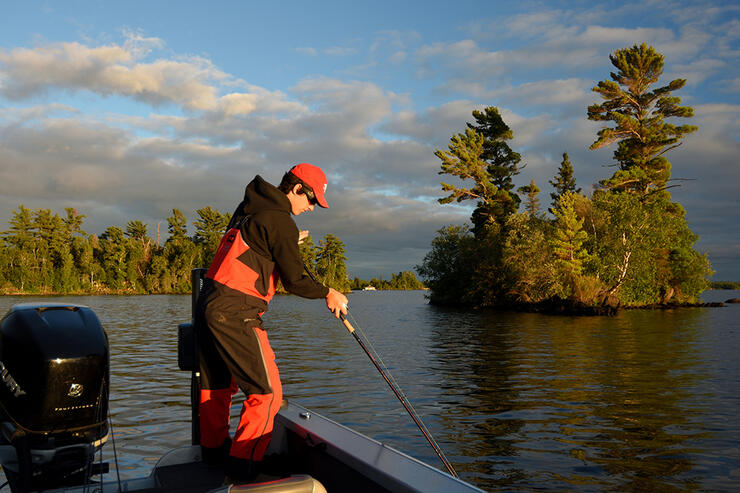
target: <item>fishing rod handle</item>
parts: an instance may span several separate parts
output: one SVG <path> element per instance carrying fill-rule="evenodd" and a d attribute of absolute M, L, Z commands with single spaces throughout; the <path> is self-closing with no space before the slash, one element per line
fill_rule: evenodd
<path fill-rule="evenodd" d="M 349 321 L 344 314 L 340 313 L 340 318 L 350 334 L 354 334 L 355 329 Z"/>

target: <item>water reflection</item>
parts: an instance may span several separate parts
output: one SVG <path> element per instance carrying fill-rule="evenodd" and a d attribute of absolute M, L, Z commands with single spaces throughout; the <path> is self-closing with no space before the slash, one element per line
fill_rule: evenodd
<path fill-rule="evenodd" d="M 450 413 L 449 419 L 465 429 L 465 470 L 484 471 L 494 486 L 525 488 L 534 480 L 543 488 L 557 491 L 590 488 L 601 489 L 659 491 L 690 487 L 696 481 L 689 473 L 696 466 L 690 457 L 697 452 L 697 442 L 710 436 L 698 423 L 706 410 L 696 404 L 713 398 L 701 385 L 708 376 L 702 359 L 697 355 L 697 338 L 701 336 L 700 311 L 647 312 L 630 311 L 613 318 L 552 317 L 531 314 L 487 313 L 476 317 L 452 311 L 435 309 L 427 321 L 434 332 L 435 345 L 440 351 L 435 367 L 446 375 L 449 390 L 459 400 L 461 388 L 468 392 L 466 405 Z"/>

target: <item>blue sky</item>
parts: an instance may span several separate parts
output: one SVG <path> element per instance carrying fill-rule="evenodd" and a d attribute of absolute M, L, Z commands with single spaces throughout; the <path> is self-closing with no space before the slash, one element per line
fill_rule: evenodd
<path fill-rule="evenodd" d="M 5 225 L 18 205 L 62 211 L 72 206 L 88 216 L 83 227 L 92 234 L 135 218 L 146 222 L 153 237 L 176 207 L 192 221 L 202 206 L 230 212 L 241 197 L 244 185 L 257 173 L 274 183 L 291 164 L 307 161 L 323 167 L 331 180 L 327 196 L 332 208 L 296 218 L 300 228 L 309 229 L 316 240 L 332 232 L 346 244 L 349 274 L 367 278 L 414 268 L 428 250 L 437 228 L 469 221 L 468 207 L 438 205 L 436 199 L 442 196 L 435 149 L 445 149 L 452 134 L 463 131 L 473 109 L 498 106 L 515 135 L 511 144 L 527 165 L 517 179 L 517 186 L 534 180 L 542 190 L 541 202 L 549 203 L 549 181 L 556 172 L 563 152 L 569 153 L 580 186 L 587 192 L 595 182 L 611 174 L 612 149 L 589 151 L 600 125 L 585 118 L 587 106 L 599 100 L 590 89 L 610 73 L 609 53 L 637 43 L 650 43 L 667 58 L 662 84 L 679 77 L 689 80 L 677 96 L 694 108 L 699 131 L 666 156 L 673 164 L 673 177 L 688 179 L 670 191 L 685 206 L 691 229 L 701 237 L 696 248 L 708 254 L 720 280 L 740 280 L 740 230 L 738 223 L 740 80 L 740 4 L 654 0 L 629 2 L 447 2 L 425 1 L 391 2 L 102 2 L 3 2 L 0 24 L 0 225 Z"/>

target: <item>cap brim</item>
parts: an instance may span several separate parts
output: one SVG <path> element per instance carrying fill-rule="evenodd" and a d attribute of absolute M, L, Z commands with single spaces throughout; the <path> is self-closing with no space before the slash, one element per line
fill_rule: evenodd
<path fill-rule="evenodd" d="M 321 206 L 323 208 L 329 208 L 329 206 L 325 199 L 323 195 L 315 194 L 316 200 L 319 206 Z"/>

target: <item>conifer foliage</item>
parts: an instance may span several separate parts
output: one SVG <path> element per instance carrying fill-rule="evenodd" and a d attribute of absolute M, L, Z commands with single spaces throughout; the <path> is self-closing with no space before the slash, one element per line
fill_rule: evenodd
<path fill-rule="evenodd" d="M 553 212 L 556 218 L 554 233 L 551 239 L 551 244 L 557 264 L 568 277 L 573 277 L 581 274 L 583 269 L 583 262 L 589 256 L 582 244 L 587 240 L 587 235 L 583 228 L 584 218 L 578 217 L 575 208 L 575 202 L 576 198 L 574 192 L 567 192 L 559 197 L 557 205 Z"/>
<path fill-rule="evenodd" d="M 540 191 L 539 187 L 537 187 L 533 178 L 528 185 L 519 187 L 518 192 L 526 194 L 525 209 L 528 212 L 533 215 L 537 215 L 539 212 L 539 208 L 540 208 L 538 195 Z"/>
<path fill-rule="evenodd" d="M 556 176 L 548 182 L 554 187 L 555 192 L 550 194 L 552 201 L 552 206 L 556 207 L 560 196 L 567 192 L 581 193 L 581 188 L 576 188 L 576 181 L 573 166 L 570 161 L 568 153 L 564 152 L 562 156 L 562 160 Z"/>
<path fill-rule="evenodd" d="M 670 162 L 663 156 L 667 152 L 679 146 L 682 136 L 696 131 L 699 127 L 692 125 L 675 125 L 664 120 L 671 117 L 688 118 L 693 116 L 693 108 L 680 105 L 681 99 L 670 94 L 684 87 L 687 79 L 676 79 L 664 86 L 651 89 L 663 73 L 664 57 L 652 47 L 645 43 L 618 50 L 609 57 L 616 71 L 611 73 L 611 80 L 600 81 L 592 90 L 600 95 L 604 101 L 587 107 L 588 119 L 596 121 L 613 122 L 614 126 L 602 128 L 590 148 L 598 149 L 616 142 L 618 145 L 613 157 L 619 163 L 619 170 L 610 178 L 602 181 L 603 186 L 610 189 L 625 190 L 638 194 L 642 197 L 665 190 L 670 177 Z"/>
<path fill-rule="evenodd" d="M 192 268 L 209 266 L 229 222 L 231 216 L 207 207 L 197 210 L 198 218 L 193 224 L 196 234 L 189 236 L 187 218 L 180 210 L 174 209 L 167 220 L 169 236 L 162 246 L 148 235 L 148 225 L 138 220 L 129 221 L 125 229 L 111 225 L 101 235 L 88 234 L 81 228 L 85 217 L 72 208 L 66 209 L 63 217 L 47 209 L 33 210 L 20 205 L 9 222 L 9 230 L 0 233 L 0 294 L 159 294 L 188 293 L 191 289 L 190 279 Z M 306 265 L 312 266 L 331 287 L 344 291 L 349 290 L 344 244 L 335 235 L 327 235 L 317 249 L 309 236 L 300 247 Z"/>
<path fill-rule="evenodd" d="M 484 111 L 473 110 L 472 114 L 476 123 L 468 123 L 465 132 L 453 136 L 448 147 L 449 151 L 436 150 L 435 154 L 442 162 L 440 174 L 447 174 L 456 176 L 462 180 L 473 180 L 472 187 L 464 187 L 442 182 L 442 189 L 450 195 L 438 200 L 443 204 L 471 199 L 478 199 L 477 206 L 472 215 L 473 231 L 476 237 L 482 237 L 494 225 L 503 226 L 508 216 L 517 211 L 520 201 L 519 197 L 512 191 L 514 187 L 513 176 L 519 173 L 521 157 L 509 147 L 506 141 L 513 138 L 513 132 L 504 121 L 497 108 L 488 106 Z"/>
<path fill-rule="evenodd" d="M 442 160 L 442 173 L 473 180 L 476 185 L 467 189 L 442 183 L 444 192 L 453 192 L 440 203 L 471 198 L 480 199 L 472 218 L 474 236 L 465 228 L 451 226 L 440 230 L 422 264 L 416 268 L 431 291 L 430 300 L 435 303 L 481 307 L 541 304 L 548 306 L 596 307 L 624 305 L 642 306 L 660 303 L 693 303 L 707 286 L 711 270 L 707 257 L 692 248 L 698 237 L 689 230 L 682 205 L 672 202 L 669 193 L 670 165 L 664 154 L 680 145 L 681 137 L 697 130 L 696 126 L 671 124 L 665 119 L 692 117 L 693 109 L 680 105 L 680 98 L 670 95 L 687 82 L 679 78 L 664 86 L 653 89 L 663 71 L 664 57 L 650 46 L 643 44 L 615 51 L 609 58 L 617 71 L 592 89 L 604 100 L 587 108 L 588 119 L 614 124 L 599 130 L 591 150 L 618 143 L 614 155 L 618 170 L 587 198 L 576 185 L 574 169 L 566 152 L 551 183 L 554 189 L 550 219 L 538 213 L 538 188 L 533 180 L 517 190 L 525 196 L 526 213 L 517 213 L 518 200 L 511 199 L 512 179 L 519 171 L 519 156 L 505 144 L 513 135 L 496 108 L 490 107 L 484 112 L 473 112 L 477 125 L 468 123 L 466 133 L 453 137 L 449 153 L 438 151 L 434 154 Z"/>

